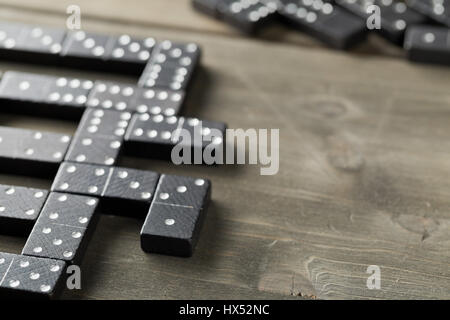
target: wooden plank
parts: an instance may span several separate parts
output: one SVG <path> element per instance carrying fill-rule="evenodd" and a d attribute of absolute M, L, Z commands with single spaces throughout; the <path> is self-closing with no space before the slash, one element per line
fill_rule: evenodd
<path fill-rule="evenodd" d="M 196 81 L 186 114 L 229 123 L 231 128 L 280 128 L 280 172 L 273 177 L 260 176 L 258 166 L 178 167 L 165 162 L 129 158 L 122 161 L 122 165 L 190 176 L 205 176 L 213 180 L 213 202 L 195 256 L 189 259 L 144 254 L 139 247 L 139 231 L 142 221 L 110 216 L 103 216 L 88 252 L 83 269 L 83 291 L 66 293 L 66 298 L 283 298 L 369 298 L 373 299 L 450 298 L 450 162 L 449 120 L 450 114 L 450 69 L 410 64 L 403 60 L 359 54 L 348 54 L 314 48 L 304 48 L 199 32 L 174 30 L 86 19 L 84 26 L 87 30 L 126 32 L 137 35 L 152 34 L 158 37 L 200 42 L 204 49 L 203 70 Z M 57 25 L 64 21 L 62 16 L 8 10 L 0 14 L 19 20 Z M 367 290 L 368 265 L 378 265 L 381 269 L 381 290 Z M 22 241 L 1 237 L 0 250 L 19 251 Z M 62 74 L 69 71 L 34 67 L 34 71 Z M 47 130 L 58 128 L 47 122 L 38 125 Z M 2 63 L 0 69 L 16 69 L 17 65 Z M 0 176 L 0 183 L 8 183 L 12 177 Z M 92 72 L 91 77 L 106 77 Z M 29 120 L 16 120 L 18 125 Z"/>
<path fill-rule="evenodd" d="M 143 221 L 104 215 L 101 219 L 83 266 L 83 291 L 66 292 L 64 298 L 113 299 L 203 299 L 212 297 L 220 299 L 292 299 L 297 297 L 269 292 L 260 291 L 244 283 L 238 284 L 234 279 L 237 275 L 233 269 L 227 271 L 225 265 L 217 265 L 222 255 L 197 255 L 192 259 L 187 259 L 155 255 L 142 254 L 139 244 L 139 231 Z M 215 270 L 224 268 L 217 278 L 213 276 Z M 212 234 L 204 233 L 204 239 L 211 238 Z M 189 270 L 194 272 L 180 272 Z M 246 276 L 244 271 L 241 276 Z"/>
<path fill-rule="evenodd" d="M 109 21 L 120 23 L 178 30 L 182 32 L 190 31 L 219 34 L 223 36 L 246 38 L 239 31 L 228 25 L 197 12 L 191 8 L 190 0 L 179 0 L 175 1 L 157 0 L 146 1 L 134 0 L 127 1 L 126 5 L 121 0 L 99 0 L 95 1 L 79 0 L 75 3 L 70 0 L 61 0 L 57 2 L 50 0 L 0 0 L 0 4 L 6 9 L 10 8 L 57 15 L 65 14 L 67 7 L 76 3 L 81 9 L 83 22 L 85 18 Z M 303 33 L 292 29 L 280 23 L 275 23 L 267 27 L 258 37 L 269 42 L 283 42 L 301 46 L 326 48 L 323 44 Z M 402 49 L 389 43 L 376 35 L 371 35 L 368 41 L 352 49 L 352 51 L 366 54 L 379 55 L 379 54 L 400 57 L 405 57 Z"/>

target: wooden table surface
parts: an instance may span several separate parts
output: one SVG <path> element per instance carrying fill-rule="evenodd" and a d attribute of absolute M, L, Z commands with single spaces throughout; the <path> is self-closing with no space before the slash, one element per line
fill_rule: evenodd
<path fill-rule="evenodd" d="M 402 51 L 376 36 L 371 36 L 369 42 L 349 52 L 330 51 L 311 38 L 280 26 L 270 28 L 258 39 L 245 38 L 230 28 L 193 11 L 188 0 L 106 1 L 0 0 L 0 18 L 63 27 L 66 19 L 65 10 L 69 4 L 80 4 L 82 12 L 82 26 L 85 30 L 199 42 L 204 49 L 203 68 L 194 86 L 185 114 L 228 123 L 231 128 L 280 128 L 280 172 L 274 176 L 260 176 L 258 166 L 178 167 L 167 162 L 128 158 L 121 161 L 123 165 L 163 172 L 210 178 L 213 182 L 213 200 L 195 255 L 189 259 L 145 254 L 140 250 L 139 233 L 143 220 L 106 215 L 102 217 L 83 264 L 83 287 L 81 291 L 66 291 L 64 297 L 70 299 L 207 299 L 258 298 L 291 299 L 314 298 L 325 299 L 348 298 L 395 299 L 450 298 L 450 68 L 409 64 L 404 58 Z M 0 125 L 73 133 L 77 125 L 69 122 L 2 115 Z M 101 79 L 134 80 L 126 77 L 1 62 L 0 68 Z M 0 182 L 38 187 L 50 187 L 50 181 L 1 174 Z M 369 290 L 366 285 L 368 265 L 378 265 L 381 269 L 381 290 Z M 0 251 L 19 253 L 26 239 L 0 236 Z"/>

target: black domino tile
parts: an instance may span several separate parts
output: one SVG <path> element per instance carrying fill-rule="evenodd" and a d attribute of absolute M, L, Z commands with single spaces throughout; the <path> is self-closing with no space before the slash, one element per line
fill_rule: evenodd
<path fill-rule="evenodd" d="M 365 21 L 341 8 L 336 6 L 329 2 L 313 0 L 308 1 L 294 0 L 281 0 L 281 4 L 278 11 L 281 16 L 290 24 L 295 28 L 297 28 L 316 38 L 331 47 L 339 49 L 346 49 L 361 42 L 366 38 L 367 30 Z"/>
<path fill-rule="evenodd" d="M 0 170 L 9 174 L 14 173 L 42 177 L 53 177 L 57 170 L 65 155 L 71 139 L 69 136 L 60 134 L 13 128 L 5 127 L 0 127 Z"/>
<path fill-rule="evenodd" d="M 82 31 L 69 32 L 63 44 L 61 55 L 61 60 L 63 64 L 71 68 L 75 67 L 84 69 L 135 75 L 140 75 L 144 69 L 147 62 L 150 58 L 156 43 L 155 39 L 150 37 L 143 39 L 134 38 L 126 34 L 117 36 L 89 33 Z"/>
<path fill-rule="evenodd" d="M 23 24 L 8 22 L 2 22 L 0 25 L 0 48 L 1 48 L 0 52 L 2 59 L 10 59 L 14 58 L 13 53 L 15 48 L 20 40 L 22 36 L 22 32 L 24 28 Z"/>
<path fill-rule="evenodd" d="M 158 173 L 151 171 L 146 171 L 126 168 L 116 167 L 111 173 L 109 181 L 102 198 L 102 211 L 109 213 L 114 213 L 127 216 L 136 217 L 145 217 L 154 194 L 159 177 Z"/>
<path fill-rule="evenodd" d="M 194 118 L 174 117 L 166 117 L 161 115 L 135 114 L 132 119 L 125 137 L 124 153 L 128 155 L 154 158 L 159 159 L 171 159 L 171 155 L 173 147 L 178 144 L 191 150 L 191 162 L 194 162 L 195 151 L 200 148 L 203 150 L 207 147 L 222 151 L 225 144 L 225 135 L 226 125 L 220 122 L 204 121 Z M 195 162 L 203 163 L 203 158 Z M 214 155 L 214 152 L 210 152 Z"/>
<path fill-rule="evenodd" d="M 33 63 L 37 64 L 62 65 L 72 68 L 79 68 L 134 75 L 140 75 L 150 57 L 156 42 L 153 38 L 138 39 L 125 34 L 118 36 L 114 36 L 78 31 L 67 31 L 62 28 L 43 27 L 10 22 L 0 22 L 0 58 L 8 60 Z"/>
<path fill-rule="evenodd" d="M 63 289 L 65 284 L 65 278 L 66 262 L 59 260 L 34 257 L 0 252 L 0 299 L 30 299 L 45 300 L 57 298 Z"/>
<path fill-rule="evenodd" d="M 192 256 L 196 243 L 197 243 L 201 227 L 204 218 L 200 212 L 192 208 L 176 206 L 171 206 L 154 203 L 151 206 L 146 220 L 141 231 L 141 247 L 144 252 L 186 257 Z"/>
<path fill-rule="evenodd" d="M 384 37 L 393 42 L 398 44 L 402 44 L 404 37 L 404 33 L 408 26 L 422 23 L 426 21 L 425 17 L 410 9 L 404 2 L 393 0 L 375 0 L 371 2 L 368 2 L 364 0 L 336 0 L 337 4 L 347 9 L 360 17 L 366 21 L 367 19 L 372 13 L 368 13 L 367 8 L 370 5 L 376 5 L 380 8 L 381 28 L 379 31 Z"/>
<path fill-rule="evenodd" d="M 186 93 L 182 90 L 175 90 L 156 88 L 143 88 L 123 83 L 113 82 L 97 81 L 88 98 L 87 106 L 90 108 L 95 108 L 107 110 L 123 111 L 145 113 L 157 114 L 161 113 L 168 116 L 172 115 L 176 115 L 180 113 L 184 103 Z"/>
<path fill-rule="evenodd" d="M 148 157 L 158 159 L 170 159 L 171 151 L 178 140 L 176 137 L 177 128 L 181 128 L 184 119 L 183 117 L 181 123 L 179 118 L 174 116 L 168 117 L 161 115 L 135 114 L 132 119 L 128 128 L 125 138 L 124 153 L 128 155 Z"/>
<path fill-rule="evenodd" d="M 119 112 L 111 110 L 93 109 L 87 109 L 84 113 L 77 130 L 76 134 L 80 134 L 95 137 L 105 137 L 121 139 L 124 136 L 132 116 L 131 112 Z"/>
<path fill-rule="evenodd" d="M 79 31 L 69 31 L 62 46 L 61 55 L 61 60 L 64 65 L 73 68 L 78 68 L 90 70 L 107 71 L 113 71 L 109 67 L 107 59 L 111 54 L 114 42 L 114 38 L 107 35 L 88 32 L 79 30 Z"/>
<path fill-rule="evenodd" d="M 266 3 L 258 0 L 220 0 L 217 5 L 218 16 L 226 22 L 244 32 L 248 34 L 254 34 L 260 30 L 265 25 L 273 21 L 276 15 L 277 7 L 270 2 Z"/>
<path fill-rule="evenodd" d="M 146 67 L 139 81 L 139 85 L 144 87 L 151 88 L 168 88 L 172 90 L 186 90 L 189 85 L 194 69 L 181 66 L 177 66 L 168 64 L 156 63 L 149 63 Z"/>
<path fill-rule="evenodd" d="M 90 93 L 86 105 L 91 108 L 99 108 L 107 110 L 125 111 L 134 112 L 136 111 L 136 107 L 134 104 L 136 87 L 132 85 L 124 83 L 101 81 L 96 81 L 93 89 Z"/>
<path fill-rule="evenodd" d="M 155 54 L 151 56 L 156 60 L 151 62 L 162 63 L 166 63 L 169 65 L 190 67 L 190 66 L 194 67 L 197 63 L 201 54 L 200 49 L 198 45 L 194 43 L 185 43 L 175 42 L 168 40 L 163 40 L 155 49 Z"/>
<path fill-rule="evenodd" d="M 211 196 L 211 185 L 208 180 L 166 175 L 161 175 L 154 198 L 141 231 L 141 247 L 145 252 L 156 253 L 187 257 L 192 256 L 207 210 Z"/>
<path fill-rule="evenodd" d="M 141 74 L 145 66 L 151 55 L 153 49 L 156 44 L 155 39 L 150 37 L 143 39 L 138 39 L 126 34 L 124 34 L 117 37 L 113 37 L 111 53 L 106 59 L 108 60 L 108 66 L 114 70 L 114 71 L 126 74 L 137 75 Z"/>
<path fill-rule="evenodd" d="M 99 201 L 97 197 L 86 196 L 59 192 L 50 192 L 39 217 L 37 223 L 53 224 L 51 223 L 80 228 L 88 228 L 90 224 L 94 220 L 99 203 Z"/>
<path fill-rule="evenodd" d="M 62 43 L 67 32 L 63 29 L 37 26 L 8 22 L 0 22 L 0 58 L 14 61 L 43 64 L 57 65 L 60 61 L 60 54 L 62 47 Z"/>
<path fill-rule="evenodd" d="M 81 134 L 76 136 L 72 142 L 65 158 L 66 161 L 70 161 L 82 163 L 110 165 L 111 166 L 116 164 L 119 158 L 123 144 L 122 139 L 96 136 L 92 136 L 84 134 Z"/>
<path fill-rule="evenodd" d="M 131 113 L 127 112 L 116 112 L 116 111 L 88 108 L 84 114 L 65 158 L 66 161 L 70 161 L 83 163 L 107 165 L 115 165 L 121 153 L 123 143 L 123 139 L 131 117 Z"/>
<path fill-rule="evenodd" d="M 445 27 L 427 26 L 415 26 L 408 29 L 405 38 L 404 47 L 408 53 L 408 56 L 411 61 L 437 64 L 450 65 L 450 29 Z"/>
<path fill-rule="evenodd" d="M 195 118 L 184 118 L 183 125 L 180 127 L 188 132 L 193 142 L 194 143 L 188 142 L 195 147 L 201 146 L 203 148 L 212 143 L 218 147 L 224 146 L 225 132 L 227 127 L 224 123 L 202 120 Z"/>
<path fill-rule="evenodd" d="M 94 197 L 85 196 L 63 193 L 51 192 L 35 225 L 23 249 L 22 254 L 27 255 L 62 260 L 72 264 L 79 264 L 85 252 L 91 236 L 95 229 L 99 215 L 97 211 L 99 200 Z"/>
<path fill-rule="evenodd" d="M 140 86 L 151 88 L 167 88 L 173 90 L 185 90 L 189 85 L 193 78 L 201 56 L 201 51 L 198 45 L 194 43 L 181 43 L 165 40 L 156 46 L 148 63 L 139 81 Z"/>
<path fill-rule="evenodd" d="M 0 234 L 15 235 L 27 235 L 31 230 L 43 206 L 48 194 L 46 190 L 7 185 L 0 185 Z"/>
<path fill-rule="evenodd" d="M 84 110 L 84 106 L 87 101 L 88 95 L 94 84 L 92 80 L 74 78 L 58 77 L 52 77 L 51 79 L 46 98 L 49 104 L 56 104 L 73 108 L 77 110 L 77 115 L 81 114 Z"/>
<path fill-rule="evenodd" d="M 49 117 L 54 117 L 62 119 L 79 119 L 84 111 L 88 93 L 93 86 L 93 82 L 89 80 L 73 78 L 56 77 L 27 73 L 8 71 L 3 75 L 0 85 L 0 99 L 2 105 L 0 110 L 4 112 L 30 114 L 34 116 Z"/>
<path fill-rule="evenodd" d="M 0 85 L 0 100 L 3 102 L 1 108 L 2 112 L 19 112 L 23 110 L 24 113 L 40 113 L 40 106 L 47 98 L 46 93 L 50 84 L 50 79 L 49 77 L 36 74 L 8 71 L 3 74 Z"/>
<path fill-rule="evenodd" d="M 170 116 L 179 115 L 181 112 L 184 104 L 185 96 L 185 92 L 181 90 L 176 91 L 172 90 L 164 89 L 151 89 L 141 88 L 136 91 L 136 96 L 134 102 L 135 107 L 136 105 L 136 111 L 140 113 L 149 113 L 155 115 L 160 113 L 166 116 Z"/>
<path fill-rule="evenodd" d="M 193 0 L 192 3 L 193 7 L 199 11 L 200 11 L 212 17 L 216 18 L 220 18 L 219 12 L 217 7 L 218 3 L 222 0 Z"/>
<path fill-rule="evenodd" d="M 54 181 L 51 190 L 51 191 L 72 193 L 84 195 L 98 196 L 99 197 L 104 194 L 110 174 L 111 168 L 107 166 L 64 162 L 60 167 Z"/>
<path fill-rule="evenodd" d="M 203 179 L 197 179 L 188 177 L 172 175 L 162 175 L 158 185 L 158 189 L 155 195 L 154 201 L 158 203 L 169 205 L 189 206 L 200 210 L 209 200 L 211 191 L 211 184 L 209 180 Z"/>
<path fill-rule="evenodd" d="M 278 2 L 274 0 L 268 0 L 264 1 L 258 0 L 193 0 L 192 4 L 194 8 L 214 18 L 222 20 L 243 32 L 249 34 L 254 34 L 261 30 L 266 25 L 274 21 L 277 16 L 276 13 L 278 6 Z"/>
<path fill-rule="evenodd" d="M 427 16 L 437 22 L 446 26 L 446 27 L 450 27 L 450 1 L 446 0 L 407 0 L 407 4 L 411 7 L 416 10 L 420 13 Z"/>
<path fill-rule="evenodd" d="M 144 217 L 147 211 L 154 194 L 159 175 L 152 171 L 146 171 L 127 168 L 73 163 L 66 162 L 61 167 L 56 177 L 52 187 L 52 191 L 64 192 L 85 195 L 93 195 L 101 198 L 101 207 L 103 212 L 135 217 Z"/>

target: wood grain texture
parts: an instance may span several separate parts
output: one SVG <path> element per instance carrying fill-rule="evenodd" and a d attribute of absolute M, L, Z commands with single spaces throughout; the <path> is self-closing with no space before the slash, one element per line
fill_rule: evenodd
<path fill-rule="evenodd" d="M 359 53 L 342 53 L 315 47 L 302 47 L 234 37 L 215 31 L 207 32 L 175 26 L 171 28 L 133 23 L 126 9 L 122 19 L 129 22 L 85 19 L 83 25 L 86 30 L 120 32 L 199 42 L 204 48 L 203 70 L 197 78 L 185 113 L 210 120 L 227 122 L 231 128 L 280 128 L 280 172 L 273 177 L 260 176 L 258 166 L 191 167 L 170 165 L 166 162 L 126 158 L 119 165 L 168 173 L 210 178 L 213 184 L 213 201 L 194 256 L 189 259 L 144 254 L 139 247 L 139 231 L 143 221 L 107 215 L 102 216 L 83 265 L 83 290 L 65 293 L 65 298 L 114 299 L 238 298 L 403 299 L 450 299 L 450 148 L 448 120 L 450 116 L 450 68 L 413 65 L 402 59 Z M 1 11 L 0 17 L 53 25 L 64 24 L 64 16 L 44 13 L 45 5 L 37 12 L 9 8 Z M 17 69 L 106 79 L 105 75 L 0 63 L 0 69 Z M 29 119 L 15 118 L 10 123 L 49 130 L 73 130 L 60 123 L 46 120 L 35 123 Z M 378 265 L 381 269 L 381 290 L 367 290 L 368 265 Z M 20 252 L 24 239 L 0 237 L 0 251 Z M 48 182 L 0 175 L 0 183 L 14 183 L 40 187 Z M 16 5 L 31 5 L 33 1 L 20 0 Z M 186 21 L 192 13 L 186 9 Z"/>

